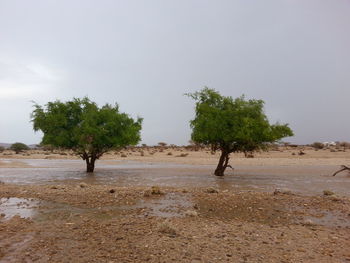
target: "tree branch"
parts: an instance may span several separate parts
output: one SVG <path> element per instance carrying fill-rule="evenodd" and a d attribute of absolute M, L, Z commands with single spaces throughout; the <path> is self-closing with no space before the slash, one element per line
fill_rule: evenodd
<path fill-rule="evenodd" d="M 341 165 L 341 169 L 335 172 L 333 175 L 334 176 L 339 173 L 346 170 L 350 171 L 350 167 L 343 165 Z"/>

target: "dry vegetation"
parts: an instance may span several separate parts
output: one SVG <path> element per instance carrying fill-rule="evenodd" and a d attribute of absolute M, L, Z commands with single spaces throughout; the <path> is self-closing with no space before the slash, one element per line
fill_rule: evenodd
<path fill-rule="evenodd" d="M 252 154 L 247 154 L 239 153 L 231 154 L 231 162 L 233 165 L 248 165 L 252 164 L 257 165 L 267 165 L 312 164 L 316 165 L 319 164 L 346 165 L 350 163 L 350 150 L 345 142 L 338 145 L 329 147 L 318 148 L 313 146 L 286 145 L 284 146 L 271 145 L 268 151 L 259 152 Z M 209 164 L 216 165 L 218 160 L 219 152 L 213 152 L 208 148 L 190 145 L 188 146 L 180 146 L 170 145 L 168 146 L 153 146 L 131 147 L 115 151 L 111 151 L 102 156 L 101 160 L 123 160 L 143 162 L 164 162 L 194 164 Z M 0 158 L 11 159 L 80 159 L 71 151 L 67 151 L 54 149 L 46 150 L 38 149 L 36 150 L 29 150 L 16 155 L 13 151 L 7 150 L 0 152 Z"/>

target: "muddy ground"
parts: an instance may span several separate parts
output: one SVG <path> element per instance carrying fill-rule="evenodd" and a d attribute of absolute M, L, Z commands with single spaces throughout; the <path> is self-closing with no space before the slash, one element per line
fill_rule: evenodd
<path fill-rule="evenodd" d="M 284 190 L 273 192 L 243 192 L 231 190 L 218 191 L 213 188 L 155 188 L 119 187 L 115 185 L 91 185 L 84 183 L 76 184 L 44 185 L 20 185 L 0 184 L 1 207 L 0 238 L 0 262 L 350 262 L 350 201 L 348 197 L 339 197 L 333 194 L 314 196 L 302 196 Z"/>

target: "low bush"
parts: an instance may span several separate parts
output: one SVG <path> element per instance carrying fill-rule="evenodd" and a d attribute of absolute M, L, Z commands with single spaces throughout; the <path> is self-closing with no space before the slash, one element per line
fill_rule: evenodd
<path fill-rule="evenodd" d="M 13 144 L 12 144 L 10 148 L 10 150 L 16 151 L 14 152 L 17 154 L 23 151 L 28 150 L 29 150 L 29 148 L 26 144 L 18 142 L 17 142 Z"/>
<path fill-rule="evenodd" d="M 312 144 L 310 145 L 316 149 L 323 149 L 324 148 L 324 144 L 320 142 L 315 142 Z"/>

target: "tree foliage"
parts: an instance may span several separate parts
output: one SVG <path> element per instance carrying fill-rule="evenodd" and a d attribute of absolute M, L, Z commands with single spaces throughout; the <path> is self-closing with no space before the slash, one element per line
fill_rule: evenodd
<path fill-rule="evenodd" d="M 16 151 L 14 152 L 17 154 L 18 154 L 23 151 L 28 150 L 29 150 L 29 148 L 26 144 L 19 142 L 17 142 L 15 143 L 10 146 L 10 150 Z"/>
<path fill-rule="evenodd" d="M 34 109 L 31 116 L 34 130 L 43 132 L 42 145 L 49 145 L 66 149 L 71 149 L 84 160 L 86 161 L 88 172 L 93 172 L 95 160 L 99 159 L 103 154 L 110 150 L 130 145 L 136 145 L 140 140 L 140 133 L 142 122 L 142 118 L 133 119 L 125 113 L 121 113 L 117 104 L 114 106 L 107 104 L 100 108 L 86 97 L 82 99 L 76 98 L 70 101 L 65 102 L 57 101 L 47 103 L 44 107 L 34 103 Z"/>
<path fill-rule="evenodd" d="M 190 123 L 192 130 L 191 138 L 195 142 L 211 146 L 213 151 L 221 150 L 222 154 L 215 175 L 222 175 L 228 165 L 229 154 L 235 152 L 252 152 L 258 150 L 266 149 L 269 143 L 273 143 L 285 137 L 294 135 L 292 131 L 286 123 L 282 125 L 278 123 L 271 125 L 268 120 L 263 109 L 265 103 L 261 100 L 246 100 L 244 96 L 235 99 L 223 96 L 213 89 L 205 88 L 198 92 L 186 94 L 196 101 L 195 113 L 195 117 Z"/>

